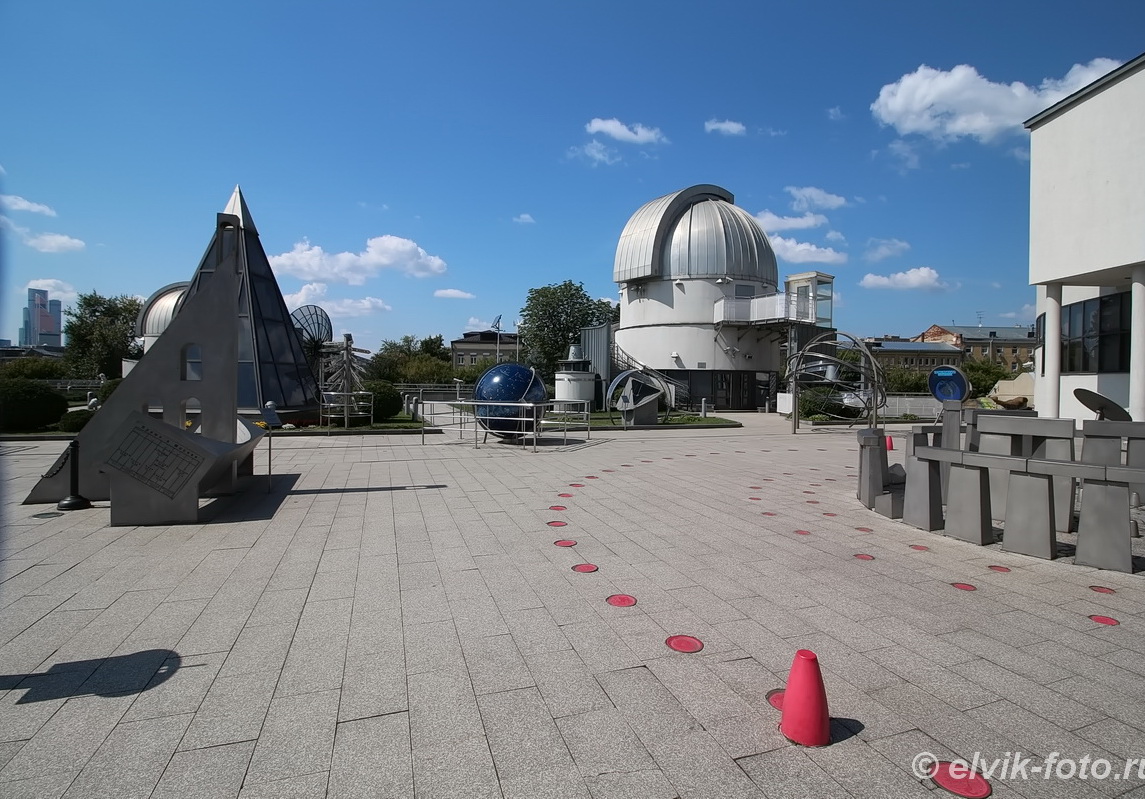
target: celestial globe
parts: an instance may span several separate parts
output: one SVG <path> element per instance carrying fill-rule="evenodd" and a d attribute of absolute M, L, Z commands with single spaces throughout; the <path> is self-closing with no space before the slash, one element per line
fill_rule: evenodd
<path fill-rule="evenodd" d="M 491 403 L 542 403 L 548 400 L 546 388 L 535 370 L 518 363 L 502 363 L 489 368 L 478 380 L 474 389 L 474 400 L 479 403 L 476 407 L 476 417 L 483 427 L 496 435 L 507 438 L 521 436 L 531 432 L 533 427 L 533 409 L 511 405 L 500 405 Z"/>

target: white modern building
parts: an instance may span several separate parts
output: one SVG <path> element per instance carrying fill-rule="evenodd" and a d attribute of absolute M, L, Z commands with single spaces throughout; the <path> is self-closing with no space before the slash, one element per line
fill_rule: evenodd
<path fill-rule="evenodd" d="M 1092 419 L 1095 415 L 1074 398 L 1074 388 L 1086 388 L 1106 396 L 1129 411 L 1135 421 L 1145 421 L 1145 53 L 1067 97 L 1024 123 L 1031 133 L 1030 283 L 1036 287 L 1040 348 L 1035 357 L 1035 405 L 1040 416 Z"/>
<path fill-rule="evenodd" d="M 763 230 L 749 213 L 735 205 L 732 193 L 715 185 L 698 185 L 651 200 L 634 213 L 622 231 L 615 255 L 614 278 L 620 289 L 620 321 L 615 333 L 615 345 L 631 359 L 686 384 L 693 399 L 706 398 L 718 408 L 743 409 L 764 405 L 774 375 L 781 367 L 781 344 L 819 327 L 831 327 L 832 276 L 813 271 L 788 277 L 785 292 L 779 292 L 776 258 Z"/>

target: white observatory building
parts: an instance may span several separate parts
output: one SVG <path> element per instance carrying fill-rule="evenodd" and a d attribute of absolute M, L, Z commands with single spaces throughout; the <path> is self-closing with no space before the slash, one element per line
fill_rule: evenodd
<path fill-rule="evenodd" d="M 833 277 L 815 271 L 788 277 L 785 292 L 779 292 L 776 257 L 756 219 L 734 204 L 732 193 L 715 185 L 698 185 L 651 200 L 632 214 L 619 239 L 614 264 L 614 280 L 620 287 L 620 321 L 614 335 L 615 346 L 632 360 L 686 384 L 695 403 L 702 397 L 717 408 L 744 409 L 764 406 L 781 362 L 781 344 L 790 340 L 796 347 L 818 328 L 831 328 Z"/>

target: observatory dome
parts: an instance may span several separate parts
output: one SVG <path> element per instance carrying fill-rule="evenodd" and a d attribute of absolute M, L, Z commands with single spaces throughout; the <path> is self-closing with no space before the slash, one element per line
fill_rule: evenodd
<path fill-rule="evenodd" d="M 179 303 L 185 291 L 190 284 L 184 281 L 167 285 L 153 293 L 144 303 L 137 318 L 135 332 L 136 336 L 153 340 L 163 333 L 174 317 L 177 311 Z"/>
<path fill-rule="evenodd" d="M 653 279 L 670 280 L 693 278 L 727 278 L 760 282 L 774 289 L 778 282 L 776 259 L 764 232 L 752 216 L 734 204 L 734 197 L 724 189 L 713 185 L 697 185 L 650 201 L 634 213 L 623 230 L 618 243 L 614 264 L 614 281 L 621 283 Z"/>

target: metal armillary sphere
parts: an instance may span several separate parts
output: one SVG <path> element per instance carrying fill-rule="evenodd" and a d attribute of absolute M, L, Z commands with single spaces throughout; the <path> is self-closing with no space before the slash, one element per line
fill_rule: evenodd
<path fill-rule="evenodd" d="M 850 334 L 831 331 L 819 335 L 812 339 L 788 360 L 788 378 L 791 388 L 793 408 L 793 431 L 797 430 L 800 413 L 800 393 L 804 394 L 804 401 L 812 412 L 836 419 L 857 421 L 865 418 L 871 428 L 877 427 L 878 411 L 886 406 L 885 384 L 881 369 L 867 346 L 861 341 Z M 814 397 L 809 403 L 806 395 Z"/>

